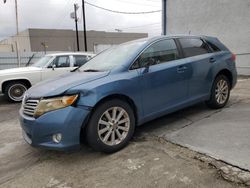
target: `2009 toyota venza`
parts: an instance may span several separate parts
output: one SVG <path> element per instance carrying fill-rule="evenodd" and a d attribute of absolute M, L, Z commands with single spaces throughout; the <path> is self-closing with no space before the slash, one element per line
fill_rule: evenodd
<path fill-rule="evenodd" d="M 107 50 L 98 55 L 81 67 L 73 72 L 59 77 L 55 79 L 46 81 L 32 87 L 26 92 L 20 112 L 20 118 L 24 139 L 33 146 L 61 150 L 66 150 L 79 147 L 81 138 L 84 138 L 91 147 L 98 151 L 107 152 L 115 152 L 127 145 L 134 132 L 135 126 L 199 102 L 205 101 L 208 106 L 215 109 L 224 107 L 229 99 L 230 91 L 236 84 L 237 76 L 235 65 L 235 56 L 217 38 L 204 36 L 162 36 L 149 39 L 142 39 L 122 44 Z"/>

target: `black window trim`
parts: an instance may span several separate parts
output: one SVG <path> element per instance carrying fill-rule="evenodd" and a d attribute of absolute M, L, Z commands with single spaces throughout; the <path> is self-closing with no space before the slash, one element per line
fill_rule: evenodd
<path fill-rule="evenodd" d="M 210 53 L 217 53 L 223 51 L 221 49 L 214 44 L 210 42 L 205 39 L 202 40 L 206 43 L 206 44 L 210 51 Z M 219 51 L 214 51 L 214 50 L 209 43 L 210 43 L 215 46 L 215 47 L 219 49 Z"/>
<path fill-rule="evenodd" d="M 178 53 L 180 53 L 180 51 L 179 46 L 177 44 L 175 39 L 177 38 L 174 37 L 165 37 L 167 38 L 162 38 L 152 42 L 149 44 L 143 49 L 141 51 L 134 59 L 130 65 L 128 70 L 130 71 L 135 70 L 142 68 L 144 68 L 140 65 L 139 64 L 139 68 L 131 69 L 133 68 L 131 68 L 134 63 L 136 62 L 143 52 L 147 50 L 149 47 L 158 42 L 165 40 L 173 40 L 176 46 L 178 54 L 178 56 L 182 57 L 182 55 Z M 181 59 L 182 58 L 179 58 L 175 60 Z"/>

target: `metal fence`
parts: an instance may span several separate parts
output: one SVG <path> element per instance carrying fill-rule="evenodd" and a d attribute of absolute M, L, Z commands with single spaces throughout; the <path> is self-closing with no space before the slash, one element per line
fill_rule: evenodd
<path fill-rule="evenodd" d="M 20 67 L 25 67 L 30 60 L 30 64 L 34 63 L 35 62 L 40 58 L 45 55 L 44 52 L 23 52 L 19 54 L 20 63 L 19 63 L 17 55 L 15 52 L 1 52 L 0 55 L 0 70 L 3 69 L 13 68 Z"/>

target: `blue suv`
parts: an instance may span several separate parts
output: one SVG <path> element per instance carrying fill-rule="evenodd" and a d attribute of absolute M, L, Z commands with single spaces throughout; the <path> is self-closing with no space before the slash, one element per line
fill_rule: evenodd
<path fill-rule="evenodd" d="M 147 39 L 142 39 L 122 44 L 104 51 L 73 72 L 54 79 L 42 82 L 32 87 L 26 93 L 20 111 L 20 120 L 24 138 L 31 146 L 60 150 L 79 148 L 82 138 L 86 139 L 87 143 L 95 150 L 109 153 L 117 151 L 126 146 L 133 135 L 136 126 L 159 117 L 197 103 L 205 101 L 208 106 L 216 109 L 224 107 L 229 99 L 230 91 L 236 84 L 237 76 L 235 62 L 235 57 L 217 38 L 205 36 L 186 36 L 164 36 Z"/>

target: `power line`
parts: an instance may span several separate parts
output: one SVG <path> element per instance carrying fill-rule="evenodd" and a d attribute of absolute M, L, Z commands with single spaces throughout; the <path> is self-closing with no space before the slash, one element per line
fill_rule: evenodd
<path fill-rule="evenodd" d="M 158 3 L 160 1 L 158 0 L 154 1 L 152 0 L 145 0 L 149 2 Z"/>
<path fill-rule="evenodd" d="M 124 3 L 136 5 L 145 6 L 156 7 L 160 7 L 155 5 L 142 3 L 128 1 L 126 0 L 119 0 L 121 1 L 116 1 L 116 3 Z"/>
<path fill-rule="evenodd" d="M 118 29 L 130 29 L 143 27 L 148 26 L 160 24 L 160 22 L 155 22 L 157 23 L 153 23 L 141 25 L 128 27 L 120 28 Z"/>
<path fill-rule="evenodd" d="M 107 11 L 115 13 L 124 14 L 147 14 L 161 12 L 161 10 L 146 11 L 144 12 L 126 12 L 114 10 L 109 9 L 93 4 L 86 1 L 85 2 L 85 3 L 96 8 L 97 8 Z"/>

